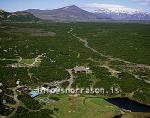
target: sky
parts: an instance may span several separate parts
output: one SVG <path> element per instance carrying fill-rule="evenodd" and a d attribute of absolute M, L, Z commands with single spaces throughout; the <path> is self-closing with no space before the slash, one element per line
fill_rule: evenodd
<path fill-rule="evenodd" d="M 86 10 L 92 11 L 103 8 L 113 10 L 118 10 L 135 11 L 146 11 L 150 12 L 150 0 L 0 0 L 0 9 L 2 9 L 10 12 L 26 10 L 27 9 L 45 9 L 49 10 L 63 7 L 72 5 L 76 5 Z"/>

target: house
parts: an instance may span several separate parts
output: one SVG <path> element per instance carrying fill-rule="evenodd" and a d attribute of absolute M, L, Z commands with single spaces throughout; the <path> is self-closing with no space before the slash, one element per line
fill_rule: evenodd
<path fill-rule="evenodd" d="M 57 88 L 57 86 L 53 85 L 44 84 L 42 87 L 42 88 L 51 89 Z"/>
<path fill-rule="evenodd" d="M 18 86 L 20 84 L 20 80 L 17 80 L 16 83 Z"/>
<path fill-rule="evenodd" d="M 3 86 L 2 82 L 1 84 L 0 82 L 0 87 Z"/>
<path fill-rule="evenodd" d="M 5 100 L 2 101 L 3 104 L 7 104 L 7 101 Z"/>
<path fill-rule="evenodd" d="M 24 86 L 17 88 L 17 91 L 21 93 L 27 93 L 29 91 L 28 87 Z"/>
<path fill-rule="evenodd" d="M 77 66 L 73 68 L 72 71 L 72 72 L 77 73 L 91 73 L 91 72 L 90 68 L 82 66 Z"/>
<path fill-rule="evenodd" d="M 0 88 L 0 93 L 2 93 L 2 90 Z"/>

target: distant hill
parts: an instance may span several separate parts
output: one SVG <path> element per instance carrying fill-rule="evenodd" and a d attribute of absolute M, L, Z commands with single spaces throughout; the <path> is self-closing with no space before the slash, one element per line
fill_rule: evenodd
<path fill-rule="evenodd" d="M 93 21 L 101 19 L 108 19 L 108 17 L 102 17 L 99 15 L 86 11 L 74 5 L 70 6 L 69 6 L 57 9 L 51 10 L 45 10 L 33 9 L 29 9 L 24 12 L 28 12 L 35 15 L 37 17 L 44 20 L 62 21 Z"/>
<path fill-rule="evenodd" d="M 6 20 L 7 18 L 11 13 L 7 12 L 3 11 L 5 10 L 0 10 L 0 20 Z"/>
<path fill-rule="evenodd" d="M 41 20 L 30 13 L 26 12 L 12 12 L 14 13 L 7 12 L 3 10 L 0 10 L 0 20 L 2 21 L 6 21 L 21 22 L 25 22 L 34 21 L 38 21 Z"/>

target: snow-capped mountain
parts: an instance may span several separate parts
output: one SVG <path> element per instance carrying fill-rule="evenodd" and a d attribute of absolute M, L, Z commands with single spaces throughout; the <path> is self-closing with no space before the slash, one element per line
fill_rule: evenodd
<path fill-rule="evenodd" d="M 150 20 L 150 13 L 148 12 L 141 11 L 135 10 L 126 10 L 128 11 L 124 10 L 116 10 L 102 9 L 98 9 L 100 10 L 95 10 L 95 12 L 93 13 L 100 15 L 101 16 L 110 17 L 115 20 Z"/>

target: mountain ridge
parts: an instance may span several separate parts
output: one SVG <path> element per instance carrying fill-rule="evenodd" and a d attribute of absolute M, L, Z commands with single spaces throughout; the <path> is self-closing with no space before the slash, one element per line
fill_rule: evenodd
<path fill-rule="evenodd" d="M 102 19 L 109 20 L 107 19 L 114 20 L 150 20 L 150 13 L 138 11 L 139 10 L 130 12 L 124 11 L 118 11 L 120 10 L 113 11 L 106 9 L 99 9 L 94 12 L 90 12 L 82 9 L 74 5 L 70 6 L 68 6 L 56 9 L 51 10 L 47 10 L 31 9 L 25 11 L 33 14 L 37 17 L 41 19 L 48 20 L 56 20 L 61 21 L 65 20 L 72 21 L 98 21 Z"/>
<path fill-rule="evenodd" d="M 57 22 L 70 21 L 85 21 L 83 22 L 90 21 L 95 21 L 93 22 L 104 20 L 110 21 L 109 20 L 129 21 L 150 21 L 150 13 L 146 12 L 138 11 L 129 12 L 121 10 L 112 11 L 108 9 L 98 9 L 93 12 L 85 11 L 87 10 L 82 9 L 75 5 L 70 5 L 72 6 L 68 6 L 56 9 L 48 10 L 32 9 L 28 9 L 23 11 L 19 11 L 10 13 L 11 12 L 5 12 L 4 10 L 0 10 L 0 20 L 5 20 L 16 21 L 14 20 L 20 21 L 18 20 L 25 21 L 37 21 L 41 19 L 44 20 Z"/>
<path fill-rule="evenodd" d="M 102 17 L 94 13 L 90 12 L 89 12 L 78 7 L 74 5 L 70 6 L 68 6 L 56 9 L 50 10 L 41 10 L 33 9 L 25 10 L 25 12 L 28 12 L 33 14 L 37 17 L 44 20 L 51 20 L 66 21 L 64 20 L 73 21 L 88 21 L 92 20 L 90 21 L 101 19 L 109 19 L 106 17 Z"/>

